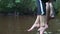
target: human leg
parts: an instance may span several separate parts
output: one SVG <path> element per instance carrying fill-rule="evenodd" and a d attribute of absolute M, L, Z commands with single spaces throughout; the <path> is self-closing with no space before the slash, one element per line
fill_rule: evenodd
<path fill-rule="evenodd" d="M 40 18 L 40 28 L 37 30 L 41 33 L 39 34 L 43 34 L 46 29 L 48 28 L 46 16 L 45 15 L 41 15 Z"/>
<path fill-rule="evenodd" d="M 41 15 L 40 18 L 40 28 L 37 30 L 41 33 L 39 34 L 43 34 L 46 29 L 48 28 L 48 23 L 47 25 L 48 21 L 49 16 L 48 18 L 49 15 L 49 11 L 48 13 L 49 9 L 49 2 L 47 2 L 46 5 L 46 15 Z"/>
<path fill-rule="evenodd" d="M 38 14 L 35 22 L 30 29 L 27 30 L 30 31 L 34 29 L 35 27 L 39 27 L 39 20 L 40 18 Z"/>
<path fill-rule="evenodd" d="M 39 21 L 40 25 L 40 28 L 38 30 L 42 27 L 47 27 L 47 19 L 45 15 L 41 15 L 40 18 L 40 23 Z"/>
<path fill-rule="evenodd" d="M 53 7 L 52 2 L 49 3 L 50 7 L 50 17 L 53 18 L 54 18 L 54 11 Z"/>

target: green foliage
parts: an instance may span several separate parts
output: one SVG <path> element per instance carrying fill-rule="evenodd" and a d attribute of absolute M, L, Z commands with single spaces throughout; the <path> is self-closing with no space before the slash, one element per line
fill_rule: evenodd
<path fill-rule="evenodd" d="M 34 10 L 36 9 L 36 0 L 0 0 L 0 12 L 4 10 L 5 11 L 10 12 L 11 11 L 24 12 L 34 11 L 35 12 Z M 52 4 L 54 4 L 54 8 L 58 10 L 59 12 L 60 10 L 60 0 L 55 0 L 57 1 Z"/>

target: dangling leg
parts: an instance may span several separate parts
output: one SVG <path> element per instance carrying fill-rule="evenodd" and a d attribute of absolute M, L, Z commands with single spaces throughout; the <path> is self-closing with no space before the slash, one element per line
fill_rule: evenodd
<path fill-rule="evenodd" d="M 43 34 L 46 29 L 48 28 L 48 23 L 47 25 L 48 19 L 48 13 L 49 5 L 50 4 L 46 3 L 46 16 L 42 15 L 44 16 L 40 16 L 40 28 L 37 30 L 41 33 L 39 34 Z"/>
<path fill-rule="evenodd" d="M 46 25 L 45 23 L 45 27 L 41 27 L 40 32 L 39 30 L 40 34 L 44 34 L 44 32 L 48 27 L 47 23 Z"/>
<path fill-rule="evenodd" d="M 40 18 L 40 28 L 37 30 L 41 33 L 39 34 L 43 34 L 45 25 L 44 22 L 44 16 L 41 15 Z"/>
<path fill-rule="evenodd" d="M 50 17 L 53 18 L 54 18 L 54 11 L 53 7 L 52 2 L 49 3 L 50 7 Z"/>
<path fill-rule="evenodd" d="M 40 28 L 37 30 L 40 31 L 40 34 L 43 34 L 46 29 L 48 28 L 46 16 L 45 15 L 41 15 L 43 16 L 40 16 Z"/>
<path fill-rule="evenodd" d="M 39 20 L 40 18 L 38 14 L 35 22 L 30 29 L 27 30 L 30 31 L 34 29 L 35 27 L 39 27 Z"/>

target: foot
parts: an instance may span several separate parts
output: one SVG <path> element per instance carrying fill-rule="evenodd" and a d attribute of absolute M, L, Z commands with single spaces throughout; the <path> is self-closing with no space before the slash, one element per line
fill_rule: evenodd
<path fill-rule="evenodd" d="M 45 30 L 44 27 L 42 27 L 38 29 L 40 33 L 41 34 L 43 34 Z"/>
<path fill-rule="evenodd" d="M 41 27 L 37 30 L 40 31 L 44 30 L 44 27 Z"/>
<path fill-rule="evenodd" d="M 43 27 L 42 27 L 37 30 L 41 33 L 39 34 L 44 34 L 44 31 L 47 29 Z"/>
<path fill-rule="evenodd" d="M 39 23 L 36 24 L 35 24 L 29 29 L 28 30 L 28 31 L 32 31 L 36 26 L 38 28 L 39 27 Z"/>
<path fill-rule="evenodd" d="M 44 34 L 44 31 L 46 30 L 42 30 L 41 29 L 40 34 Z"/>
<path fill-rule="evenodd" d="M 53 15 L 52 13 L 50 16 L 51 19 L 54 19 L 55 17 L 54 13 Z"/>
<path fill-rule="evenodd" d="M 45 30 L 48 28 L 48 25 L 47 25 L 40 27 L 38 30 L 38 31 Z"/>

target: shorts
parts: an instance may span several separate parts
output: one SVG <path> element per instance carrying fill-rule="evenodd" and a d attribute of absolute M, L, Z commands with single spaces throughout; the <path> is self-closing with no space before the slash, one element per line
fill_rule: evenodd
<path fill-rule="evenodd" d="M 37 0 L 37 15 L 41 15 L 42 14 L 40 4 L 39 0 Z M 42 15 L 46 15 L 46 4 L 44 3 L 42 3 L 43 7 L 44 14 Z"/>

